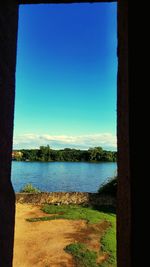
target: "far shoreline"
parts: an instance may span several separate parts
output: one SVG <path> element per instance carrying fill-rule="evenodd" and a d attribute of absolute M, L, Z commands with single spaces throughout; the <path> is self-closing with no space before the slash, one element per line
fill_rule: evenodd
<path fill-rule="evenodd" d="M 24 162 L 28 163 L 28 162 L 32 163 L 31 162 L 36 163 L 40 162 L 38 163 L 57 163 L 55 162 L 62 163 L 117 163 L 117 161 L 42 161 L 36 160 L 38 161 L 33 160 L 35 161 L 27 160 L 18 160 L 12 159 L 12 162 Z"/>

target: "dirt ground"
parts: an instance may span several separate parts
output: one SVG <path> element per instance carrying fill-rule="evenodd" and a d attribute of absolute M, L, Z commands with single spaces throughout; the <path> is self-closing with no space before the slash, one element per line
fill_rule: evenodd
<path fill-rule="evenodd" d="M 99 244 L 100 237 L 104 230 L 108 227 L 108 223 L 102 223 L 93 227 L 89 227 L 85 221 L 81 220 L 67 220 L 63 219 L 47 221 L 41 221 L 32 223 L 25 220 L 27 218 L 46 216 L 40 209 L 40 206 L 31 205 L 27 204 L 21 204 L 17 203 L 16 206 L 16 218 L 15 233 L 14 252 L 13 267 L 75 267 L 75 265 L 72 256 L 65 252 L 64 248 L 71 243 L 79 242 L 83 242 L 87 244 L 89 248 L 99 251 L 100 247 L 100 242 Z M 99 261 L 104 261 L 107 255 L 100 254 Z"/>

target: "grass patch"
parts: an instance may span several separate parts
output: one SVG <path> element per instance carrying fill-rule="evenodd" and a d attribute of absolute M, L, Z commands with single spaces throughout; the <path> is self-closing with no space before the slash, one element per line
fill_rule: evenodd
<path fill-rule="evenodd" d="M 71 244 L 66 247 L 65 250 L 65 251 L 69 253 L 73 256 L 76 266 L 81 267 L 96 267 L 101 266 L 96 263 L 97 257 L 97 253 L 94 251 L 89 250 L 85 244 L 79 243 L 74 243 L 76 244 Z"/>
<path fill-rule="evenodd" d="M 107 266 L 115 267 L 117 266 L 116 253 L 116 222 L 117 221 L 113 220 L 111 222 L 111 227 L 109 227 L 105 234 L 100 241 L 102 245 L 102 250 L 108 253 L 109 255 L 109 257 L 107 261 L 102 264 L 101 263 L 101 267 L 109 267 Z"/>
<path fill-rule="evenodd" d="M 37 188 L 32 186 L 34 185 L 31 184 L 26 184 L 20 191 L 20 193 L 41 193 L 41 191 Z"/>
<path fill-rule="evenodd" d="M 29 222 L 33 222 L 44 221 L 53 220 L 57 219 L 57 216 L 45 216 L 43 217 L 38 217 L 32 218 L 28 218 L 25 220 Z"/>
<path fill-rule="evenodd" d="M 74 220 L 85 220 L 90 223 L 98 223 L 103 220 L 111 221 L 116 218 L 116 215 L 113 213 L 109 213 L 101 212 L 98 210 L 94 209 L 90 207 L 86 207 L 79 205 L 61 205 L 59 206 L 46 204 L 46 205 L 43 206 L 42 211 L 43 211 L 48 214 L 57 214 L 57 218 L 69 219 Z"/>
<path fill-rule="evenodd" d="M 52 220 L 56 219 L 85 220 L 90 224 L 100 223 L 105 220 L 110 222 L 111 226 L 109 227 L 104 235 L 100 241 L 102 245 L 102 250 L 108 253 L 109 257 L 107 261 L 99 265 L 96 262 L 97 255 L 96 252 L 91 251 L 87 249 L 86 245 L 79 243 L 71 244 L 67 246 L 65 250 L 73 255 L 78 267 L 99 267 L 97 266 L 106 267 L 116 267 L 116 214 L 111 210 L 107 208 L 106 211 L 103 208 L 101 212 L 100 208 L 99 206 L 99 210 L 90 207 L 86 207 L 79 205 L 61 205 L 59 206 L 46 204 L 42 207 L 42 211 L 48 214 L 50 214 L 53 216 L 45 216 L 37 218 L 30 218 L 26 221 L 32 222 Z"/>

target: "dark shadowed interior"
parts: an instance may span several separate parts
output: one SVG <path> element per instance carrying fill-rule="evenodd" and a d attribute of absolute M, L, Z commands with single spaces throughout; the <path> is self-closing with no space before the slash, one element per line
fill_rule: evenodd
<path fill-rule="evenodd" d="M 88 2 L 86 1 L 69 1 L 65 0 L 59 1 L 43 0 L 21 0 L 17 1 L 13 0 L 4 4 L 0 4 L 0 71 L 0 143 L 0 227 L 0 267 L 12 267 L 15 216 L 15 195 L 11 183 L 10 174 L 11 176 L 11 160 L 13 133 L 14 111 L 15 83 L 16 58 L 17 42 L 18 20 L 18 8 L 19 4 L 50 3 L 71 3 Z M 129 138 L 129 134 L 132 130 L 131 115 L 129 111 L 133 101 L 129 93 L 128 80 L 128 0 L 118 0 L 118 70 L 117 95 L 117 133 L 118 155 L 118 182 L 117 205 L 117 255 L 118 267 L 131 267 L 131 194 L 130 190 L 131 186 L 131 165 L 132 161 L 131 140 Z M 92 2 L 117 2 L 115 1 L 100 0 L 98 1 L 89 1 Z"/>

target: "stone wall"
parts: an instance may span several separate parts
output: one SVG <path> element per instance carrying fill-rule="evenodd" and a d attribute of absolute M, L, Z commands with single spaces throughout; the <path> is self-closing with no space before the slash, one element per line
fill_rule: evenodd
<path fill-rule="evenodd" d="M 52 192 L 48 193 L 42 192 L 44 193 L 16 193 L 16 203 L 23 203 L 42 204 L 46 203 L 53 204 L 79 204 L 98 205 L 110 205 L 116 207 L 116 199 L 110 196 L 106 195 L 100 195 L 96 193 L 92 193 L 72 192 Z"/>

